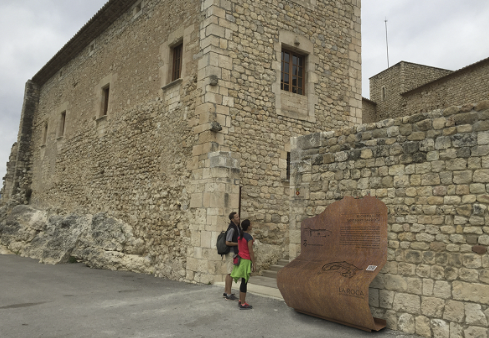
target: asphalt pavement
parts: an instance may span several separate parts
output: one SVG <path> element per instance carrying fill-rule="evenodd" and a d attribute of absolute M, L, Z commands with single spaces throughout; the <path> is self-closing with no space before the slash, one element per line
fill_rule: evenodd
<path fill-rule="evenodd" d="M 13 255 L 0 255 L 0 338 L 65 337 L 224 337 L 340 337 L 408 338 L 419 337 L 385 329 L 370 333 L 298 313 L 279 300 L 251 294 L 247 295 L 247 302 L 253 306 L 253 310 L 239 310 L 236 301 L 227 301 L 222 298 L 223 287 L 211 285 L 198 285 L 173 281 L 125 271 L 115 271 L 91 269 L 82 264 L 43 265 L 34 260 Z M 235 284 L 232 291 L 239 293 Z"/>

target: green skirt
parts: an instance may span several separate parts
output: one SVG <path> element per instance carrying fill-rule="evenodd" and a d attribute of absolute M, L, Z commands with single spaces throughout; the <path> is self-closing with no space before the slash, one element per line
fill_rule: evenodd
<path fill-rule="evenodd" d="M 238 266 L 235 265 L 232 271 L 231 276 L 234 280 L 236 283 L 242 278 L 244 278 L 247 284 L 251 273 L 251 267 L 252 265 L 251 260 L 241 258 L 240 263 Z"/>

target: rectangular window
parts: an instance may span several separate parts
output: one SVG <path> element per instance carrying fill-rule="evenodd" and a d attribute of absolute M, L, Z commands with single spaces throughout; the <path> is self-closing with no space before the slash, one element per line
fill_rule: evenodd
<path fill-rule="evenodd" d="M 283 90 L 302 95 L 305 95 L 304 86 L 305 88 L 305 71 L 304 67 L 305 63 L 305 56 L 286 50 L 282 50 L 281 57 L 281 89 Z"/>
<path fill-rule="evenodd" d="M 183 43 L 180 43 L 180 44 L 172 48 L 172 76 L 171 81 L 175 81 L 181 77 L 182 61 Z"/>
<path fill-rule="evenodd" d="M 101 90 L 103 90 L 103 105 L 102 116 L 106 116 L 108 111 L 109 99 L 110 88 L 111 87 L 107 86 Z"/>
<path fill-rule="evenodd" d="M 66 115 L 66 111 L 65 111 L 61 113 L 59 131 L 59 137 L 60 137 L 64 136 L 65 128 Z"/>

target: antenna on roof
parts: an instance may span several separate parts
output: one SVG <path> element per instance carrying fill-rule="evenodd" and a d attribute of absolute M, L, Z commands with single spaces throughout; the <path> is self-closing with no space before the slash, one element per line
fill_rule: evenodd
<path fill-rule="evenodd" d="M 389 57 L 388 42 L 387 27 L 387 20 L 385 17 L 385 23 L 386 39 L 387 54 L 387 58 L 388 68 L 390 67 L 389 62 Z"/>

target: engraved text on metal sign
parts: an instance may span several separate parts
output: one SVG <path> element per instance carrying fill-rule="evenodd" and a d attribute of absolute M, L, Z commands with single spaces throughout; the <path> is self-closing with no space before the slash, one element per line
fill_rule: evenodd
<path fill-rule="evenodd" d="M 356 214 L 343 214 L 348 222 L 340 227 L 340 246 L 354 246 L 358 248 L 373 249 L 380 249 L 380 238 L 381 240 L 380 229 L 381 215 L 376 213 L 360 213 Z"/>

